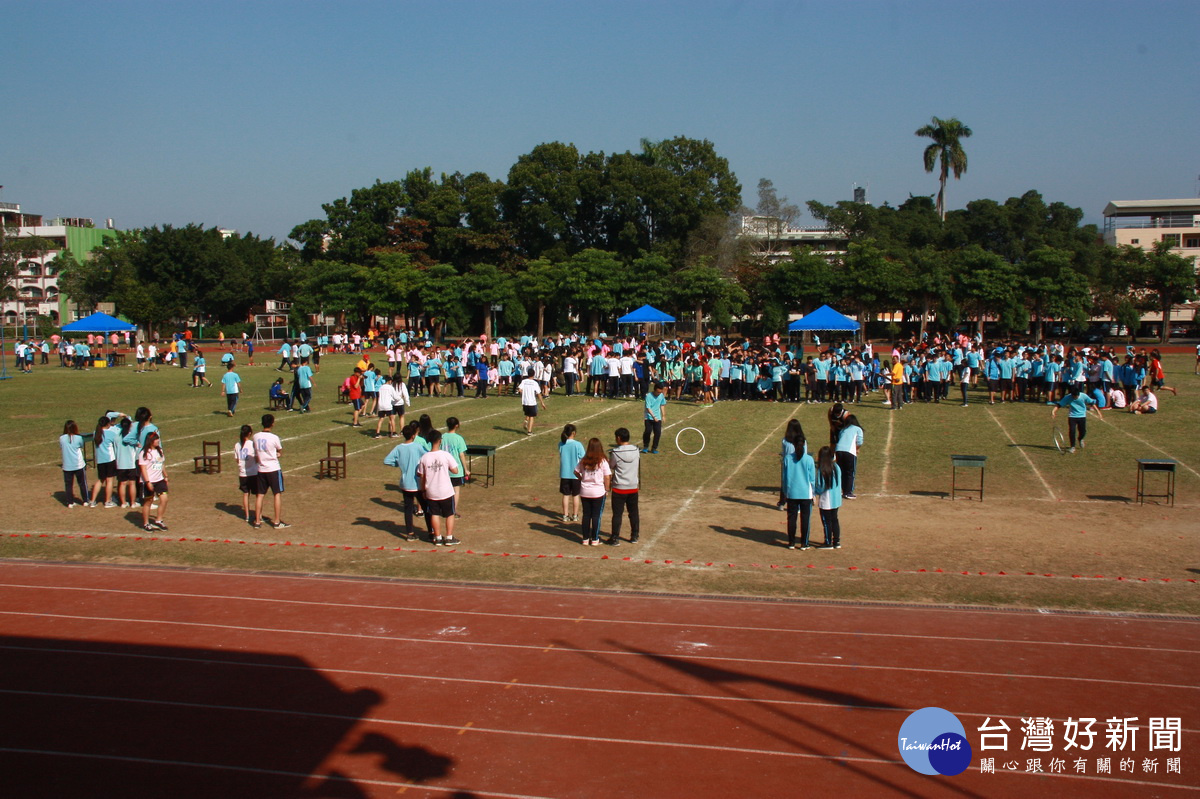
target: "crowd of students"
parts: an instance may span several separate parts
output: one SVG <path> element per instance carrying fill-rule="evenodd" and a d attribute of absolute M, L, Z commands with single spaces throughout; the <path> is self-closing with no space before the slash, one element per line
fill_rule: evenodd
<path fill-rule="evenodd" d="M 856 462 L 865 432 L 850 407 L 878 393 L 882 404 L 898 411 L 913 403 L 941 404 L 957 383 L 964 406 L 985 395 L 989 403 L 1036 403 L 1068 408 L 1070 447 L 1085 446 L 1087 413 L 1111 407 L 1149 415 L 1158 411 L 1157 390 L 1178 393 L 1166 380 L 1159 350 L 1067 347 L 1057 342 L 988 341 L 963 335 L 909 338 L 881 355 L 868 343 L 837 341 L 823 346 L 817 338 L 811 351 L 777 336 L 729 341 L 711 335 L 699 341 L 570 336 L 470 339 L 448 346 L 436 345 L 420 332 L 400 331 L 366 337 L 344 334 L 283 341 L 278 371 L 291 371 L 291 388 L 277 378 L 269 396 L 288 411 L 309 412 L 322 350 L 357 353 L 362 357 L 338 390 L 351 407 L 353 426 L 363 427 L 362 416 L 376 417 L 374 437 L 403 438 L 384 462 L 400 469 L 407 539 L 417 538 L 413 520 L 421 516 L 433 544 L 454 545 L 461 485 L 470 477 L 460 457 L 467 447 L 452 416 L 444 433 L 433 428 L 428 415 L 408 424 L 404 419 L 414 397 L 463 396 L 473 387 L 477 398 L 520 396 L 527 435 L 532 435 L 538 411 L 551 391 L 594 398 L 636 398 L 645 404 L 641 448 L 625 428 L 617 429 L 607 450 L 597 437 L 578 442 L 573 424 L 564 428 L 559 447 L 563 523 L 579 522 L 584 545 L 599 545 L 606 499 L 611 492 L 613 516 L 607 544 L 620 545 L 622 518 L 629 516 L 630 541 L 638 542 L 640 455 L 657 453 L 668 400 L 829 403 L 830 440 L 812 455 L 798 419 L 790 420 L 782 446 L 779 508 L 788 514 L 788 547 L 809 548 L 809 518 L 814 502 L 820 512 L 827 547 L 840 547 L 839 506 L 855 497 Z M 144 406 L 132 418 L 110 410 L 87 436 L 69 420 L 60 439 L 67 505 L 142 507 L 143 527 L 163 530 L 168 488 L 160 433 Z M 281 527 L 283 482 L 277 459 L 283 447 L 272 431 L 274 416 L 266 414 L 259 432 L 244 424 L 236 452 L 246 522 L 259 528 L 266 492 L 274 494 L 274 527 Z M 225 351 L 220 383 L 229 416 L 234 416 L 242 388 L 232 351 Z M 181 338 L 171 343 L 184 367 L 189 349 L 194 355 L 192 388 L 210 387 L 204 353 Z M 137 341 L 138 371 L 178 360 Z M 82 451 L 86 438 L 95 442 L 97 479 L 89 492 Z M 80 345 L 87 360 L 87 343 L 58 342 L 65 364 L 74 365 Z M 374 344 L 382 345 L 387 372 L 372 361 Z M 32 347 L 20 351 L 24 363 L 49 351 Z"/>

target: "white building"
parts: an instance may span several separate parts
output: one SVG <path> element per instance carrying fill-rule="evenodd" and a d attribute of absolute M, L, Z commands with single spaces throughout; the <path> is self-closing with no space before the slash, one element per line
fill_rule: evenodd
<path fill-rule="evenodd" d="M 1103 235 L 1105 243 L 1115 246 L 1127 245 L 1149 250 L 1159 241 L 1168 241 L 1179 255 L 1192 259 L 1194 265 L 1200 267 L 1200 198 L 1112 201 L 1104 209 Z M 1194 304 L 1176 306 L 1172 311 L 1171 318 L 1172 325 L 1190 326 L 1196 312 Z M 1161 322 L 1161 312 L 1149 312 L 1142 317 L 1147 321 Z"/>

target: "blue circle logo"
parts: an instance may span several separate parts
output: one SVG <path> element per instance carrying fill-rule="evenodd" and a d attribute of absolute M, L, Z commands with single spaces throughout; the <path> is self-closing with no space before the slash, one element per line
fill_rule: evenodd
<path fill-rule="evenodd" d="M 972 749 L 965 736 L 965 729 L 960 721 L 950 712 L 938 707 L 926 707 L 911 713 L 902 724 L 898 736 L 898 749 L 905 763 L 914 770 L 922 774 L 952 776 L 959 774 L 969 766 L 973 755 Z"/>

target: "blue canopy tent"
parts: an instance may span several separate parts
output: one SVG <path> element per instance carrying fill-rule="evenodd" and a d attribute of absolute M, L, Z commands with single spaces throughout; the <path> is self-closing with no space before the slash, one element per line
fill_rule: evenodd
<path fill-rule="evenodd" d="M 858 331 L 861 327 L 858 322 L 838 312 L 826 304 L 813 312 L 790 324 L 788 328 L 789 332 L 834 331 L 845 331 L 849 332 Z"/>
<path fill-rule="evenodd" d="M 66 325 L 62 327 L 63 333 L 104 333 L 132 331 L 137 330 L 136 326 L 101 312 L 97 312 L 89 316 Z"/>
<path fill-rule="evenodd" d="M 647 304 L 618 319 L 618 324 L 672 323 L 676 321 L 674 317 Z"/>

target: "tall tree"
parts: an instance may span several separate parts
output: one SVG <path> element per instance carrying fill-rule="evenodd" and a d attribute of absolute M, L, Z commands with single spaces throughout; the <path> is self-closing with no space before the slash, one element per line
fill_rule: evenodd
<path fill-rule="evenodd" d="M 1146 253 L 1145 289 L 1158 299 L 1163 321 L 1161 339 L 1164 344 L 1170 340 L 1170 319 L 1172 307 L 1176 304 L 1191 301 L 1197 297 L 1197 277 L 1196 266 L 1193 260 L 1173 252 L 1173 243 L 1164 239 L 1155 243 L 1153 249 Z"/>
<path fill-rule="evenodd" d="M 536 335 L 540 341 L 544 336 L 545 309 L 547 305 L 562 294 L 565 275 L 563 268 L 547 259 L 538 259 L 528 263 L 525 269 L 517 275 L 517 290 L 523 300 L 534 304 L 536 308 Z"/>
<path fill-rule="evenodd" d="M 564 274 L 563 287 L 565 296 L 582 319 L 586 313 L 590 332 L 593 338 L 599 334 L 601 321 L 616 307 L 618 290 L 623 269 L 621 261 L 612 253 L 592 248 L 584 250 L 564 262 Z"/>
<path fill-rule="evenodd" d="M 940 163 L 939 188 L 937 199 L 937 211 L 943 222 L 946 214 L 944 196 L 946 183 L 950 173 L 958 180 L 967 169 L 967 157 L 960 140 L 970 137 L 972 130 L 956 118 L 944 119 L 932 117 L 931 124 L 923 126 L 915 132 L 916 136 L 931 138 L 934 142 L 927 146 L 924 152 L 924 164 L 926 172 L 932 172 Z"/>

